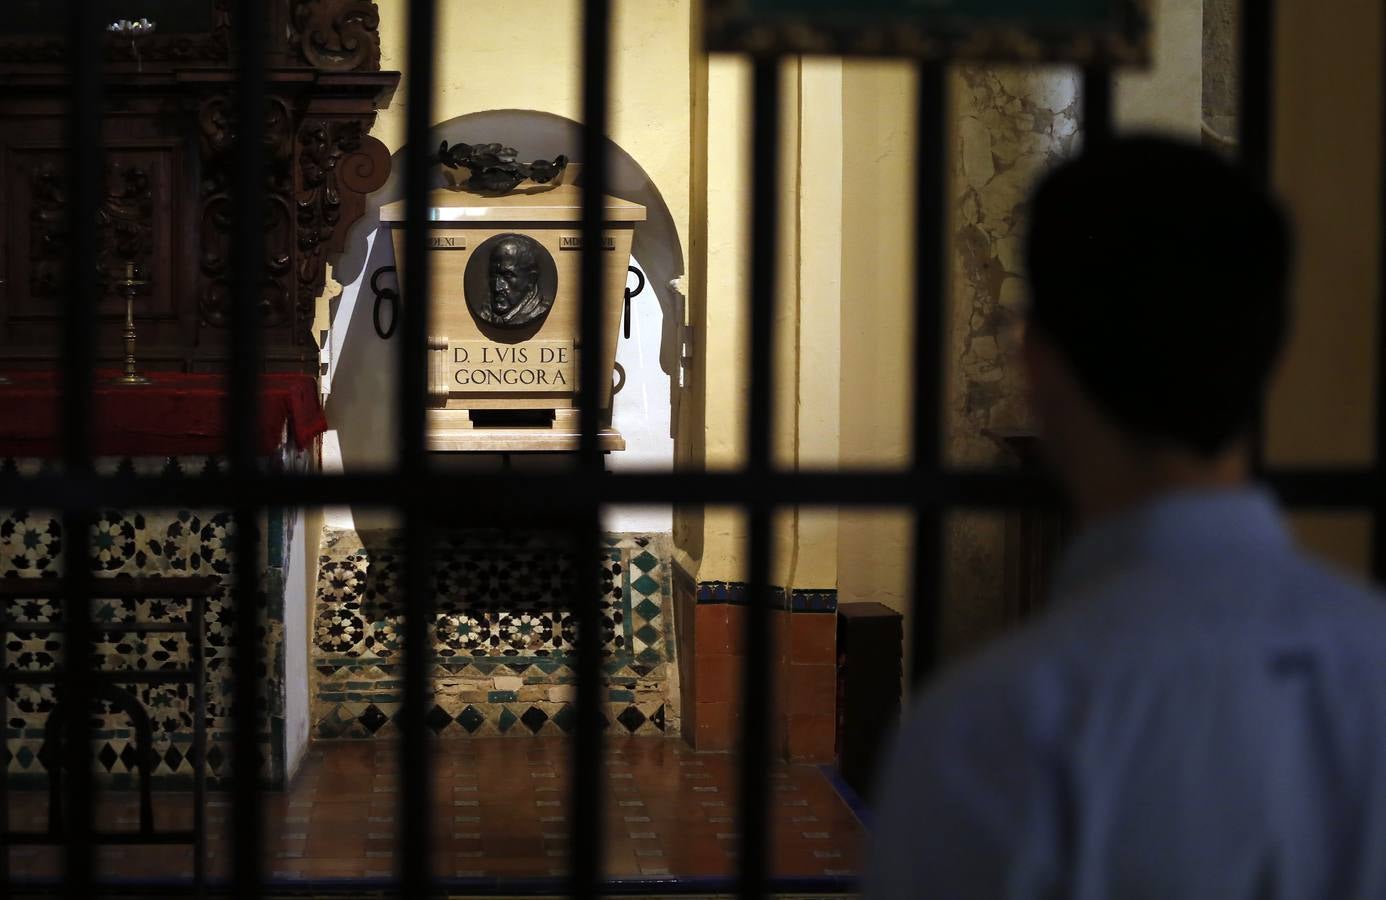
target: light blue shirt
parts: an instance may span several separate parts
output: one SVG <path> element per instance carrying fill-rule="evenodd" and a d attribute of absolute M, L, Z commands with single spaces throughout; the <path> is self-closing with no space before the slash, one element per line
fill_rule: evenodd
<path fill-rule="evenodd" d="M 1206 898 L 1215 899 L 1386 898 L 1386 609 L 1381 596 L 1309 559 L 1292 542 L 1271 499 L 1259 490 L 1170 495 L 1094 527 L 1073 542 L 1056 574 L 1051 608 L 1040 619 L 946 676 L 923 695 L 906 723 L 877 789 L 878 811 L 865 887 L 868 898 Z"/>

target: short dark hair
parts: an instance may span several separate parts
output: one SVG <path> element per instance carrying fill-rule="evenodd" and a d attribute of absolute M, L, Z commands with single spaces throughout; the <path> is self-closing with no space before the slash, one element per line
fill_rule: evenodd
<path fill-rule="evenodd" d="M 1176 444 L 1208 457 L 1226 448 L 1253 425 L 1270 374 L 1281 351 L 1289 324 L 1287 287 L 1291 250 L 1288 222 L 1276 202 L 1232 164 L 1203 148 L 1169 139 L 1147 136 L 1115 139 L 1058 166 L 1042 179 L 1032 198 L 1026 253 L 1031 294 L 1029 322 L 1056 346 L 1094 401 L 1117 425 L 1135 437 Z"/>

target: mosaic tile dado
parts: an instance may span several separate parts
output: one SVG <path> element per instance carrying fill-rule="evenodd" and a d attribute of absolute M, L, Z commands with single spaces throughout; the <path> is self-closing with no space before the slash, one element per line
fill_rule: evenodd
<path fill-rule="evenodd" d="M 91 530 L 92 567 L 98 577 L 165 577 L 205 573 L 229 580 L 235 534 L 230 513 L 210 511 L 107 511 L 101 512 Z M 186 666 L 190 654 L 185 636 L 167 633 L 135 634 L 119 626 L 137 623 L 184 623 L 187 604 L 160 599 L 113 601 L 99 598 L 93 600 L 99 630 L 96 648 L 97 666 L 109 670 L 155 670 Z M 208 772 L 214 779 L 226 773 L 231 725 L 231 674 L 229 660 L 233 615 L 224 585 L 206 602 L 204 643 L 207 669 Z M 61 571 L 65 537 L 59 519 L 46 512 L 27 510 L 0 511 L 0 577 L 57 577 Z M 283 571 L 271 566 L 263 577 L 264 628 L 261 637 L 267 674 L 261 746 L 265 777 L 273 784 L 283 779 L 283 687 L 282 623 Z M 55 702 L 53 685 L 10 685 L 6 688 L 4 771 L 15 781 L 46 778 L 44 726 Z M 142 685 L 131 690 L 153 721 L 154 776 L 163 782 L 191 779 L 192 703 L 188 686 Z M 117 785 L 134 777 L 138 762 L 132 725 L 125 714 L 102 704 L 95 715 L 97 770 Z M 52 670 L 63 654 L 61 635 L 32 635 L 4 633 L 6 669 L 34 671 Z M 98 470 L 160 472 L 196 470 L 213 464 L 209 459 L 98 461 Z M 264 559 L 283 561 L 288 534 L 278 511 L 269 512 L 262 527 Z M 23 622 L 60 622 L 61 606 L 42 600 L 21 600 L 9 608 L 10 615 Z M 22 469 L 10 460 L 9 473 Z"/>
<path fill-rule="evenodd" d="M 569 664 L 576 629 L 565 589 L 572 575 L 572 555 L 555 551 L 540 535 L 517 537 L 473 533 L 448 535 L 433 548 L 434 618 L 434 704 L 427 723 L 440 736 L 567 733 L 575 719 L 570 703 L 576 676 Z M 397 536 L 385 533 L 328 532 L 320 562 L 313 653 L 315 676 L 312 722 L 317 738 L 369 738 L 393 733 L 400 700 L 401 555 Z M 643 537 L 614 537 L 597 557 L 603 624 L 603 651 L 609 696 L 607 720 L 630 734 L 653 734 L 677 729 L 677 703 L 670 696 L 673 649 L 669 593 L 660 543 Z"/>

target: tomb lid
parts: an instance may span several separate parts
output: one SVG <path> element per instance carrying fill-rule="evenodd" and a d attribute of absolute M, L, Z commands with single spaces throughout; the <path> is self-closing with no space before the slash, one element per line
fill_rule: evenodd
<path fill-rule="evenodd" d="M 552 186 L 527 185 L 505 195 L 491 195 L 472 192 L 462 187 L 437 189 L 430 193 L 429 221 L 438 222 L 575 222 L 581 219 L 582 190 L 575 185 L 565 183 Z M 646 209 L 642 205 L 607 195 L 604 206 L 606 222 L 640 222 L 646 220 Z M 406 201 L 400 200 L 385 205 L 381 208 L 380 219 L 384 224 L 403 223 L 406 217 Z"/>

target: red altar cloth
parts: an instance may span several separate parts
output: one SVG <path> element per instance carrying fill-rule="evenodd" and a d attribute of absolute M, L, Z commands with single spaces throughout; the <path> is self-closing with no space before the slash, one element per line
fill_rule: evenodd
<path fill-rule="evenodd" d="M 140 386 L 114 386 L 106 383 L 118 373 L 106 371 L 96 373 L 92 456 L 164 456 L 221 454 L 227 452 L 226 425 L 228 394 L 224 375 L 147 372 L 153 383 Z M 49 457 L 61 453 L 60 374 L 53 372 L 6 372 L 12 384 L 0 384 L 0 456 Z M 298 449 L 305 449 L 328 428 L 314 377 L 303 374 L 267 374 L 262 377 L 257 446 L 262 455 L 274 454 L 285 431 Z"/>

